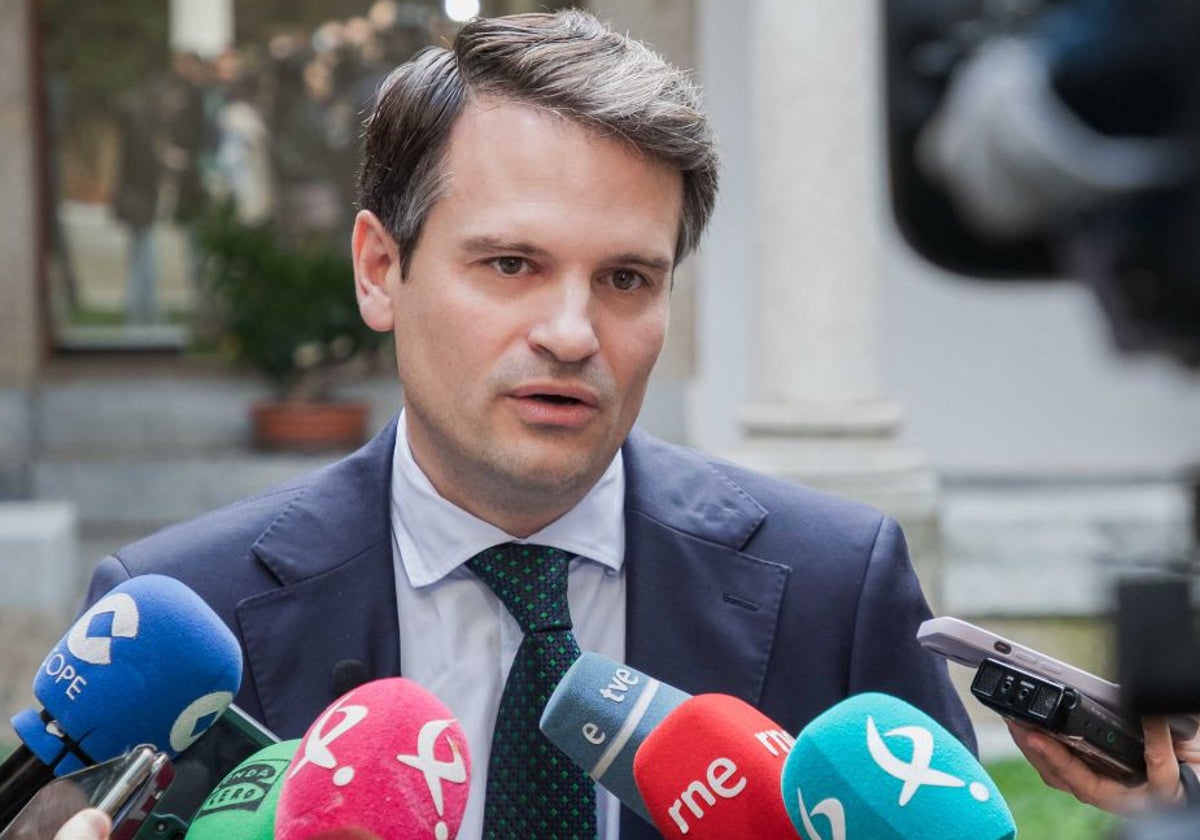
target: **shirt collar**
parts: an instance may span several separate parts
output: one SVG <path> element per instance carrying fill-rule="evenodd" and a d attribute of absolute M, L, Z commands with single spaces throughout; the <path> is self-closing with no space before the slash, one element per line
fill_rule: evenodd
<path fill-rule="evenodd" d="M 440 495 L 415 461 L 407 440 L 405 412 L 400 411 L 393 460 L 391 494 L 391 525 L 401 563 L 412 587 L 422 587 L 439 581 L 476 554 L 494 545 L 514 541 L 552 546 L 599 563 L 615 572 L 620 570 L 624 559 L 624 502 L 625 486 L 622 454 L 619 450 L 605 472 L 580 502 L 556 520 L 526 539 L 520 540 L 452 503 Z"/>

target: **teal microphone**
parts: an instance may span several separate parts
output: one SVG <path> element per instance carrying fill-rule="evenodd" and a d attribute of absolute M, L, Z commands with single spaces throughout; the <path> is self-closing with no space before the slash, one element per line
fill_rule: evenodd
<path fill-rule="evenodd" d="M 993 781 L 968 749 L 930 716 L 898 698 L 878 693 L 865 693 L 845 699 L 810 722 L 799 734 L 782 772 L 782 796 L 791 821 L 804 840 L 1011 840 L 1018 834 L 1011 812 Z"/>

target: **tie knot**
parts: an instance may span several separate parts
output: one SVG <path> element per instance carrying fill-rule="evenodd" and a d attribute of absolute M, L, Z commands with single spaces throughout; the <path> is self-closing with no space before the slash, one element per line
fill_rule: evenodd
<path fill-rule="evenodd" d="M 569 630 L 571 626 L 567 596 L 568 571 L 570 556 L 561 550 L 547 546 L 516 543 L 507 543 L 487 549 L 468 560 L 466 566 L 491 588 L 526 634 L 554 630 Z"/>

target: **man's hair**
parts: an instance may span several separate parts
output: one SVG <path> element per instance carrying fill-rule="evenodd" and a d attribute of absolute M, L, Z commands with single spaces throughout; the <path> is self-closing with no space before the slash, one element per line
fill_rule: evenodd
<path fill-rule="evenodd" d="M 681 173 L 683 181 L 683 206 L 675 255 L 676 263 L 696 247 L 716 201 L 718 163 L 710 127 L 700 104 L 698 92 L 686 74 L 637 41 L 612 31 L 588 13 L 572 10 L 551 14 L 528 14 L 471 21 L 462 27 L 450 48 L 428 47 L 394 70 L 382 84 L 372 115 L 367 119 L 363 160 L 358 181 L 360 207 L 374 213 L 399 243 L 404 274 L 429 211 L 443 193 L 448 177 L 444 160 L 452 127 L 472 97 L 491 97 L 545 109 L 605 136 L 627 142 L 634 150 Z"/>

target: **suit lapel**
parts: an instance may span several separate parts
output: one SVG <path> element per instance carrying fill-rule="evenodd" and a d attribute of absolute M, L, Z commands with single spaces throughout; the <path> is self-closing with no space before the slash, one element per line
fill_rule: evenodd
<path fill-rule="evenodd" d="M 628 664 L 689 693 L 717 692 L 733 695 L 753 704 L 759 703 L 771 656 L 778 614 L 789 571 L 784 567 L 676 531 L 662 523 L 634 514 L 626 527 L 629 540 L 626 556 L 628 567 L 626 650 Z"/>
<path fill-rule="evenodd" d="M 766 517 L 762 507 L 705 459 L 688 450 L 671 447 L 635 431 L 626 447 L 626 562 L 628 572 L 626 650 L 628 663 L 687 692 L 726 692 L 756 705 L 760 698 L 772 650 L 777 618 L 789 571 L 784 566 L 749 555 L 741 550 Z"/>
<path fill-rule="evenodd" d="M 788 571 L 786 567 L 751 556 L 741 551 L 766 516 L 763 508 L 709 462 L 689 450 L 668 446 L 635 430 L 624 448 L 626 475 L 626 551 L 627 587 L 626 660 L 634 667 L 689 693 L 724 692 L 756 705 L 760 698 L 772 651 L 776 624 Z M 624 840 L 649 840 L 662 836 L 632 811 L 622 807 L 621 836 Z"/>
<path fill-rule="evenodd" d="M 399 646 L 389 508 L 392 455 L 396 431 L 395 421 L 359 452 L 320 471 L 261 536 L 252 550 L 281 583 L 281 587 L 241 601 L 236 609 L 248 665 L 262 708 L 265 724 L 281 737 L 298 737 L 336 696 L 332 676 L 333 665 L 347 659 L 362 661 L 369 679 L 400 674 Z"/>

